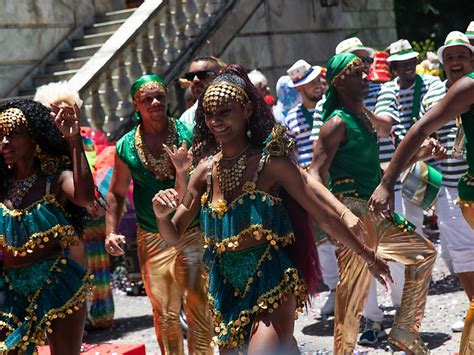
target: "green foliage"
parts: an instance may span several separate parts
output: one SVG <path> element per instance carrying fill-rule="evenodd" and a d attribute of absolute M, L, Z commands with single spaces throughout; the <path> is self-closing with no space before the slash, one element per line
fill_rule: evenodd
<path fill-rule="evenodd" d="M 474 0 L 394 0 L 398 37 L 408 39 L 410 42 L 415 41 L 424 41 L 428 38 L 433 40 L 436 48 L 442 45 L 447 34 L 452 31 L 456 30 L 464 32 L 473 18 L 474 10 Z"/>
<path fill-rule="evenodd" d="M 424 39 L 426 40 L 418 41 L 412 41 L 411 44 L 414 50 L 420 53 L 418 60 L 420 62 L 426 58 L 426 53 L 429 51 L 436 53 L 437 49 L 435 41 L 432 39 Z"/>

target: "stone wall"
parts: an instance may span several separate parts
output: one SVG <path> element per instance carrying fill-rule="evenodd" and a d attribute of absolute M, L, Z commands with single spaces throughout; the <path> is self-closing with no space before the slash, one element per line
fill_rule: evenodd
<path fill-rule="evenodd" d="M 91 23 L 95 15 L 113 10 L 124 9 L 125 0 L 6 0 L 0 0 L 0 97 L 8 95 L 46 56 L 75 30 L 86 23 Z"/>
<path fill-rule="evenodd" d="M 250 6 L 254 6 L 255 1 L 240 0 L 233 15 L 229 16 L 221 29 L 210 38 L 208 47 L 200 49 L 200 54 L 219 54 L 227 63 L 241 63 L 250 69 L 258 68 L 268 77 L 273 92 L 277 80 L 297 59 L 304 59 L 314 65 L 323 65 L 334 52 L 336 46 L 341 40 L 354 36 L 358 37 L 367 45 L 381 50 L 397 39 L 393 0 L 339 0 L 339 5 L 335 7 L 322 7 L 319 0 L 264 0 L 255 10 L 249 20 L 232 39 L 227 38 L 228 43 L 222 43 L 226 28 L 232 27 L 232 20 Z"/>

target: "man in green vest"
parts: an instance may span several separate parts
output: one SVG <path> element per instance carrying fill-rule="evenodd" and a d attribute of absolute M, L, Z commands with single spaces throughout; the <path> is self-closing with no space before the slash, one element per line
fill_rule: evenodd
<path fill-rule="evenodd" d="M 404 290 L 399 314 L 389 336 L 389 342 L 410 353 L 423 354 L 428 352 L 418 333 L 423 316 L 431 273 L 436 256 L 435 248 L 429 240 L 416 234 L 412 225 L 398 214 L 392 217 L 385 213 L 374 214 L 368 208 L 368 201 L 374 190 L 380 182 L 382 177 L 378 152 L 377 133 L 370 119 L 365 113 L 363 102 L 368 83 L 362 60 L 351 53 L 340 53 L 330 58 L 327 64 L 327 78 L 329 85 L 323 110 L 323 123 L 313 156 L 313 161 L 309 171 L 312 176 L 329 185 L 332 192 L 354 213 L 363 220 L 367 230 L 364 241 L 370 247 L 376 248 L 378 255 L 404 264 L 406 268 Z M 359 319 L 367 297 L 370 281 L 369 264 L 364 264 L 361 258 L 340 244 L 338 251 L 340 279 L 336 292 L 334 340 L 334 354 L 345 354 L 353 352 L 359 327 Z M 428 157 L 438 149 L 429 146 L 419 150 L 418 154 L 408 163 Z"/>
<path fill-rule="evenodd" d="M 177 159 L 181 152 L 187 153 L 183 144 L 190 145 L 191 133 L 187 125 L 167 115 L 167 86 L 158 75 L 144 75 L 136 80 L 131 87 L 131 93 L 138 125 L 117 142 L 114 170 L 107 196 L 106 227 L 106 250 L 113 256 L 123 255 L 124 251 L 121 245 L 125 242 L 125 237 L 117 232 L 124 205 L 124 201 L 131 179 L 135 185 L 133 195 L 138 225 L 137 242 L 141 273 L 147 295 L 152 305 L 155 330 L 162 354 L 184 354 L 183 336 L 179 318 L 181 307 L 185 310 L 188 327 L 188 353 L 193 354 L 212 354 L 214 350 L 211 346 L 212 326 L 204 284 L 202 259 L 203 247 L 200 241 L 200 231 L 197 223 L 193 223 L 177 245 L 169 247 L 163 239 L 158 230 L 151 200 L 158 191 L 174 187 L 183 198 L 187 183 L 182 172 L 187 170 L 190 164 L 190 156 Z M 166 151 L 165 146 L 174 148 L 170 155 Z M 179 152 L 176 146 L 183 146 Z"/>

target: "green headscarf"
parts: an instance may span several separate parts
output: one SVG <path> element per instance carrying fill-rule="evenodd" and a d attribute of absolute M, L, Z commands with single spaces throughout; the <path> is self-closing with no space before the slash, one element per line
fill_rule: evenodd
<path fill-rule="evenodd" d="M 326 65 L 327 70 L 326 77 L 329 86 L 326 95 L 326 100 L 323 106 L 322 119 L 324 123 L 327 120 L 331 114 L 337 107 L 337 98 L 335 89 L 334 84 L 335 80 L 339 78 L 344 79 L 345 75 L 349 74 L 353 67 L 362 63 L 361 59 L 355 55 L 351 53 L 344 52 L 333 56 L 329 59 Z"/>
<path fill-rule="evenodd" d="M 135 81 L 132 85 L 130 89 L 130 93 L 133 100 L 139 90 L 143 88 L 146 84 L 153 83 L 159 84 L 159 85 L 163 86 L 166 91 L 167 87 L 164 81 L 160 76 L 153 74 L 148 74 L 142 76 Z M 135 111 L 134 116 L 137 121 L 137 122 L 141 122 L 142 119 L 140 113 L 137 111 Z"/>

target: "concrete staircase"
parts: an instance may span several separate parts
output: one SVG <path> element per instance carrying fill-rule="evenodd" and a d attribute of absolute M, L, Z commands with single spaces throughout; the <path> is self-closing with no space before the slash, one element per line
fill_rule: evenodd
<path fill-rule="evenodd" d="M 96 17 L 94 24 L 85 28 L 82 35 L 72 39 L 69 44 L 68 49 L 64 49 L 59 52 L 56 60 L 46 64 L 42 73 L 33 77 L 30 85 L 24 87 L 20 87 L 19 96 L 33 96 L 36 88 L 47 83 L 68 80 L 74 76 L 77 72 L 103 45 L 126 20 L 134 13 L 136 8 L 118 11 L 108 12 L 103 15 Z"/>

